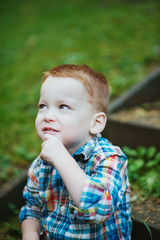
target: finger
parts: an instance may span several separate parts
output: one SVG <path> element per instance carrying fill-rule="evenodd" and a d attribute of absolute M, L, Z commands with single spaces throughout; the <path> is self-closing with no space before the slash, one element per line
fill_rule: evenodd
<path fill-rule="evenodd" d="M 50 134 L 45 134 L 44 137 L 44 141 L 46 141 L 51 138 L 52 138 L 52 135 Z"/>

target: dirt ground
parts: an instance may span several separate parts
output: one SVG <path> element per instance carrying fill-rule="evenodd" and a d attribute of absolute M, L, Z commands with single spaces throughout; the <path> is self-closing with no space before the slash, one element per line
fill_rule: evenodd
<path fill-rule="evenodd" d="M 111 118 L 117 120 L 117 119 L 122 122 L 127 123 L 135 123 L 140 125 L 144 125 L 151 126 L 155 128 L 160 128 L 160 101 L 156 101 L 158 102 L 151 103 L 147 103 L 131 108 L 122 110 L 111 114 Z"/>
<path fill-rule="evenodd" d="M 160 199 L 152 196 L 152 197 L 147 198 L 147 200 L 145 200 L 139 194 L 138 190 L 134 190 L 131 194 L 131 200 L 132 216 L 140 221 L 143 221 L 147 223 L 148 225 L 157 229 L 160 229 Z"/>

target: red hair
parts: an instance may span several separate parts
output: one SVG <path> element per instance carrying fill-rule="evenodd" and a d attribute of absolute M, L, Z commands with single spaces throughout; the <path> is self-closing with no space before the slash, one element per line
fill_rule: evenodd
<path fill-rule="evenodd" d="M 86 65 L 76 65 L 66 64 L 64 65 L 58 66 L 54 68 L 53 68 L 49 71 L 45 72 L 43 78 L 43 82 L 50 76 L 54 77 L 58 77 L 73 78 L 78 80 L 81 81 L 85 88 L 88 93 L 90 102 L 95 105 L 97 111 L 101 111 L 107 113 L 110 93 L 110 89 L 109 84 L 106 79 L 104 75 L 92 69 Z"/>

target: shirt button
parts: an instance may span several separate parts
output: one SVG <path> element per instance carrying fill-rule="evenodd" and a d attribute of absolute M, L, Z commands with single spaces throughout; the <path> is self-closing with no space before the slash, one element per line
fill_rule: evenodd
<path fill-rule="evenodd" d="M 61 213 L 64 214 L 66 209 L 65 205 L 64 207 L 63 205 L 61 208 L 60 206 Z"/>

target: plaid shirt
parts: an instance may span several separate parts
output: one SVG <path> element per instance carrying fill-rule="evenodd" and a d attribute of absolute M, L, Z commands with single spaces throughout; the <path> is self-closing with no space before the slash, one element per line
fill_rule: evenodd
<path fill-rule="evenodd" d="M 28 181 L 23 193 L 24 197 L 26 200 L 26 205 L 20 210 L 20 222 L 27 218 L 38 219 L 46 233 L 49 239 L 84 239 L 97 240 L 105 239 L 109 240 L 130 239 L 132 225 L 131 216 L 129 183 L 127 173 L 127 161 L 126 157 L 119 147 L 115 147 L 106 139 L 101 137 L 101 135 L 97 135 L 76 152 L 73 155 L 73 156 L 81 168 L 85 171 L 86 175 L 79 207 L 76 207 L 67 190 L 56 168 L 39 158 L 34 161 L 31 166 L 28 173 Z"/>

